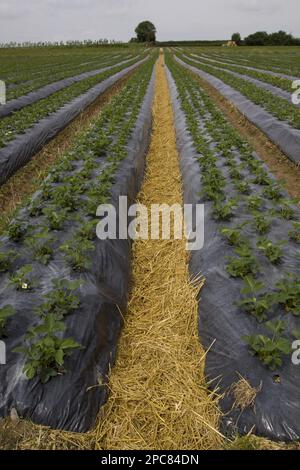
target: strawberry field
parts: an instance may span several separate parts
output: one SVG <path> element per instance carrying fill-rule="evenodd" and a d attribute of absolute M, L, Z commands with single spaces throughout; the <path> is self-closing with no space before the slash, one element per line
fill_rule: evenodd
<path fill-rule="evenodd" d="M 162 49 L 134 44 L 96 47 L 50 47 L 42 54 L 40 48 L 0 49 L 0 77 L 7 85 L 7 103 L 0 106 L 0 341 L 7 354 L 0 367 L 0 425 L 16 413 L 21 422 L 30 423 L 30 444 L 48 448 L 48 436 L 55 447 L 67 448 L 142 448 L 146 441 L 148 448 L 224 448 L 241 436 L 252 434 L 276 442 L 300 441 L 298 394 L 300 383 L 299 354 L 300 326 L 300 106 L 292 100 L 293 83 L 300 75 L 298 48 L 275 48 L 169 47 Z M 126 197 L 128 207 L 142 202 L 145 211 L 156 204 L 204 207 L 204 247 L 187 253 L 184 242 L 171 226 L 172 239 L 139 237 L 133 241 L 121 231 L 122 210 L 118 197 Z M 97 208 L 110 205 L 115 209 L 117 238 L 99 239 L 96 230 L 103 217 Z M 139 228 L 146 214 L 140 212 Z"/>

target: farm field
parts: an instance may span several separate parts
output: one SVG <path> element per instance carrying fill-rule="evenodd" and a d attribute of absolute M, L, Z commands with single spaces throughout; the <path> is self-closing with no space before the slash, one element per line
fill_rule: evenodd
<path fill-rule="evenodd" d="M 133 47 L 129 49 L 125 47 L 112 47 L 108 46 L 97 50 L 89 47 L 71 48 L 70 47 L 60 48 L 51 47 L 47 48 L 28 48 L 27 51 L 15 49 L 13 54 L 6 49 L 1 49 L 0 55 L 1 65 L 1 79 L 5 81 L 8 89 L 7 94 L 7 101 L 17 98 L 50 83 L 86 72 L 99 69 L 99 68 L 112 65 L 135 56 L 142 51 Z"/>
<path fill-rule="evenodd" d="M 0 49 L 0 77 L 7 85 L 7 103 L 0 106 L 0 343 L 5 346 L 6 360 L 0 367 L 0 448 L 9 449 L 185 450 L 240 449 L 299 449 L 300 431 L 299 388 L 300 292 L 300 105 L 292 102 L 293 83 L 300 78 L 300 47 L 147 47 L 134 44 L 129 46 L 65 47 Z M 181 216 L 187 206 L 203 208 L 203 220 L 179 236 L 174 215 L 168 237 L 162 238 L 163 224 L 158 218 L 156 237 L 141 236 L 131 240 L 128 234 L 121 236 L 124 210 L 119 196 L 127 197 L 127 208 L 137 203 L 143 206 L 137 230 L 141 231 L 154 205 L 178 205 Z M 101 239 L 99 234 L 104 215 L 98 208 L 111 205 L 117 215 L 116 236 Z M 192 232 L 197 237 L 203 229 L 203 246 L 190 251 L 186 249 Z"/>
<path fill-rule="evenodd" d="M 256 69 L 242 68 L 218 62 L 216 59 L 211 59 L 192 53 L 194 55 L 186 55 L 180 51 L 179 56 L 189 64 L 196 67 L 205 72 L 212 75 L 242 94 L 252 102 L 260 106 L 272 115 L 281 121 L 285 121 L 291 126 L 297 129 L 300 129 L 300 107 L 291 103 L 291 96 L 293 89 L 292 85 L 297 77 L 293 76 L 289 76 L 283 77 L 281 73 Z"/>
<path fill-rule="evenodd" d="M 214 60 L 224 60 L 238 65 L 242 65 L 252 67 L 259 69 L 265 69 L 277 73 L 281 73 L 298 77 L 300 72 L 299 55 L 298 47 L 267 47 L 249 47 L 245 46 L 242 48 L 231 48 L 199 47 L 187 48 L 188 51 L 197 55 L 201 55 Z"/>

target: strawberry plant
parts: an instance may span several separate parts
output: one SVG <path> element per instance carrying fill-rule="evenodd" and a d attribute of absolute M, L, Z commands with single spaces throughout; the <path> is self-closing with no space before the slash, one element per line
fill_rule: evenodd
<path fill-rule="evenodd" d="M 86 188 L 85 176 L 84 173 L 80 172 L 73 176 L 68 176 L 64 178 L 65 188 L 68 186 L 72 188 L 72 192 L 75 194 L 83 194 Z"/>
<path fill-rule="evenodd" d="M 283 279 L 276 284 L 277 291 L 273 297 L 274 301 L 284 306 L 286 312 L 291 313 L 296 316 L 300 316 L 300 276 L 290 274 L 285 278 Z"/>
<path fill-rule="evenodd" d="M 265 188 L 263 192 L 264 196 L 265 196 L 269 199 L 273 200 L 278 201 L 282 198 L 282 185 L 280 184 L 271 184 Z"/>
<path fill-rule="evenodd" d="M 225 166 L 227 166 L 231 169 L 237 168 L 237 164 L 235 158 L 232 156 L 231 156 L 227 158 L 225 162 Z"/>
<path fill-rule="evenodd" d="M 99 196 L 89 197 L 88 201 L 84 203 L 85 210 L 87 215 L 91 217 L 94 217 L 96 213 L 98 206 L 102 204 L 106 204 L 108 200 L 108 198 L 106 195 L 102 195 L 100 194 Z"/>
<path fill-rule="evenodd" d="M 248 169 L 254 173 L 255 173 L 261 170 L 263 165 L 262 161 L 259 160 L 254 158 L 251 155 L 251 157 L 247 159 Z"/>
<path fill-rule="evenodd" d="M 289 340 L 281 336 L 285 329 L 285 323 L 279 320 L 275 322 L 267 322 L 266 326 L 273 336 L 256 335 L 244 336 L 243 339 L 250 347 L 253 355 L 258 357 L 263 364 L 273 371 L 280 367 L 283 361 L 283 356 L 291 353 L 291 344 Z"/>
<path fill-rule="evenodd" d="M 294 241 L 297 243 L 300 243 L 300 222 L 294 222 L 293 225 L 293 231 L 292 229 L 289 233 L 289 237 Z M 1 267 L 1 263 L 0 261 L 0 265 Z"/>
<path fill-rule="evenodd" d="M 67 157 L 73 152 L 69 152 L 69 154 L 65 155 L 61 161 L 59 163 L 56 168 L 51 171 L 51 177 L 49 178 L 53 178 L 53 182 L 59 182 L 61 177 L 61 173 L 66 172 L 71 172 L 74 168 L 73 169 L 73 165 L 72 161 Z"/>
<path fill-rule="evenodd" d="M 82 168 L 79 173 L 80 177 L 83 182 L 88 180 L 91 178 L 92 170 L 94 170 L 98 168 L 98 166 L 96 162 L 95 163 L 94 159 L 95 158 L 87 157 L 84 163 Z"/>
<path fill-rule="evenodd" d="M 72 188 L 65 184 L 60 186 L 59 186 L 52 190 L 51 196 L 53 203 L 57 206 L 61 208 L 72 210 L 74 210 L 76 207 L 77 202 L 76 193 L 74 193 Z"/>
<path fill-rule="evenodd" d="M 83 239 L 92 240 L 96 237 L 96 227 L 98 222 L 100 222 L 96 219 L 93 219 L 93 220 L 83 223 L 80 228 L 76 233 L 76 237 Z"/>
<path fill-rule="evenodd" d="M 221 190 L 215 190 L 211 188 L 207 188 L 207 186 L 200 194 L 200 196 L 203 196 L 205 201 L 206 200 L 213 201 L 215 204 L 217 201 L 221 201 L 225 199 L 225 195 L 223 191 Z"/>
<path fill-rule="evenodd" d="M 232 158 L 231 152 L 230 150 L 226 148 L 222 149 L 220 144 L 219 143 L 216 147 L 216 149 L 220 151 L 222 157 L 225 158 L 230 161 L 234 161 L 234 158 Z"/>
<path fill-rule="evenodd" d="M 10 276 L 10 283 L 18 290 L 25 290 L 29 291 L 36 287 L 37 281 L 33 278 L 32 273 L 32 265 L 24 265 L 23 267 L 18 270 Z"/>
<path fill-rule="evenodd" d="M 0 309 L 0 337 L 2 337 L 6 335 L 6 328 L 7 320 L 16 313 L 14 309 L 11 305 L 7 305 L 1 308 Z"/>
<path fill-rule="evenodd" d="M 232 228 L 229 228 L 225 227 L 221 229 L 221 234 L 226 238 L 230 245 L 235 246 L 239 246 L 247 243 L 245 239 L 243 238 L 241 229 L 248 223 L 246 222 L 244 223 Z"/>
<path fill-rule="evenodd" d="M 7 230 L 9 238 L 17 242 L 21 240 L 23 238 L 29 227 L 27 223 L 23 221 L 19 220 L 13 220 L 9 225 Z"/>
<path fill-rule="evenodd" d="M 72 239 L 64 243 L 60 248 L 60 250 L 64 255 L 67 261 L 75 271 L 79 271 L 79 272 L 83 271 L 87 269 L 91 266 L 92 262 L 90 258 L 90 254 L 95 248 L 94 244 L 90 240 L 76 239 Z"/>
<path fill-rule="evenodd" d="M 104 154 L 106 149 L 110 143 L 110 139 L 109 138 L 103 131 L 104 130 L 100 130 L 95 137 L 94 141 L 92 142 L 91 149 L 97 156 L 100 156 Z M 112 133 L 109 134 L 112 135 Z"/>
<path fill-rule="evenodd" d="M 278 212 L 281 217 L 286 220 L 290 220 L 294 218 L 294 210 L 290 205 L 291 200 L 282 200 L 280 203 L 279 209 Z"/>
<path fill-rule="evenodd" d="M 259 266 L 255 258 L 252 254 L 250 247 L 246 245 L 243 245 L 235 249 L 235 251 L 239 256 L 238 258 L 232 257 L 229 258 L 229 262 L 226 267 L 227 272 L 234 278 L 243 278 L 250 274 L 256 275 L 259 270 Z"/>
<path fill-rule="evenodd" d="M 201 193 L 205 196 L 206 191 L 214 193 L 214 192 L 222 194 L 224 189 L 226 185 L 226 182 L 221 171 L 217 167 L 215 157 L 206 156 L 201 159 L 200 165 L 202 170 L 201 179 L 203 189 Z"/>
<path fill-rule="evenodd" d="M 55 314 L 50 314 L 44 318 L 44 323 L 30 329 L 26 336 L 26 345 L 15 348 L 15 352 L 24 354 L 26 358 L 26 362 L 23 370 L 28 379 L 32 379 L 38 375 L 40 381 L 44 384 L 54 377 L 65 373 L 64 364 L 65 358 L 71 354 L 74 350 L 83 348 L 72 338 L 66 338 L 64 339 L 60 337 L 61 333 L 65 331 L 65 325 L 57 319 Z"/>
<path fill-rule="evenodd" d="M 12 266 L 12 262 L 16 259 L 17 255 L 13 250 L 9 250 L 5 252 L 0 252 L 0 273 L 7 272 Z"/>
<path fill-rule="evenodd" d="M 224 205 L 219 199 L 214 202 L 213 211 L 214 216 L 216 220 L 224 220 L 222 221 L 230 220 L 234 215 L 233 210 L 236 206 L 237 208 L 237 203 L 236 199 L 232 199 L 228 200 Z"/>
<path fill-rule="evenodd" d="M 248 207 L 250 211 L 255 211 L 260 210 L 263 203 L 263 201 L 261 197 L 259 196 L 248 196 L 247 199 Z"/>
<path fill-rule="evenodd" d="M 253 226 L 258 233 L 262 235 L 268 233 L 271 227 L 272 221 L 266 218 L 265 216 L 258 213 L 255 213 L 254 216 Z"/>
<path fill-rule="evenodd" d="M 217 163 L 217 158 L 212 155 L 208 157 L 207 155 L 205 156 L 200 157 L 197 159 L 200 166 L 203 170 L 209 170 L 215 168 Z"/>
<path fill-rule="evenodd" d="M 232 168 L 230 171 L 230 176 L 232 180 L 237 181 L 242 180 L 242 176 L 238 169 L 239 168 Z"/>
<path fill-rule="evenodd" d="M 263 238 L 257 242 L 257 246 L 259 250 L 263 251 L 266 256 L 270 261 L 271 263 L 275 264 L 280 262 L 283 254 L 282 251 L 282 246 L 285 242 L 283 241 L 278 243 L 274 243 L 268 239 L 267 238 Z"/>
<path fill-rule="evenodd" d="M 52 282 L 53 289 L 47 294 L 43 296 L 45 302 L 38 307 L 37 312 L 40 316 L 45 317 L 50 314 L 56 314 L 57 319 L 62 320 L 61 319 L 72 311 L 77 309 L 80 304 L 79 298 L 73 293 L 82 285 L 82 281 L 69 281 L 66 279 L 53 279 Z"/>
<path fill-rule="evenodd" d="M 31 203 L 28 209 L 31 217 L 36 217 L 41 215 L 42 213 L 42 197 L 40 196 L 38 197 L 36 197 Z"/>
<path fill-rule="evenodd" d="M 47 201 L 49 198 L 50 200 L 52 189 L 53 191 L 53 186 L 51 180 L 49 179 L 50 180 L 45 180 L 41 186 L 42 196 L 41 196 L 44 201 Z"/>
<path fill-rule="evenodd" d="M 241 182 L 236 182 L 234 186 L 236 190 L 242 194 L 246 194 L 247 195 L 251 193 L 251 188 L 248 182 L 246 181 L 239 181 Z"/>
<path fill-rule="evenodd" d="M 243 151 L 244 150 L 240 149 L 240 158 L 243 163 L 249 168 L 247 169 L 251 168 L 248 166 L 251 165 L 253 158 L 251 151 L 247 150 Z"/>
<path fill-rule="evenodd" d="M 255 177 L 254 175 L 254 180 L 253 178 L 252 183 L 270 187 L 272 183 L 272 182 L 267 172 L 261 168 L 259 169 L 254 171 Z"/>
<path fill-rule="evenodd" d="M 44 216 L 45 214 L 46 223 L 50 230 L 61 230 L 63 224 L 67 218 L 68 213 L 68 209 L 58 209 L 56 210 L 52 208 L 44 208 L 43 211 Z"/>
<path fill-rule="evenodd" d="M 42 231 L 34 234 L 32 236 L 25 239 L 25 243 L 29 249 L 31 249 L 33 253 L 33 258 L 37 261 L 41 262 L 43 264 L 47 265 L 52 257 L 53 253 L 53 249 L 50 245 L 54 240 L 47 229 Z"/>
<path fill-rule="evenodd" d="M 202 181 L 203 189 L 201 194 L 210 200 L 216 201 L 217 198 L 221 199 L 221 197 L 223 194 L 223 190 L 225 186 L 225 180 L 220 171 L 215 168 L 211 168 L 205 172 L 205 173 L 202 177 Z"/>
<path fill-rule="evenodd" d="M 253 277 L 247 276 L 244 279 L 245 287 L 241 291 L 246 297 L 240 302 L 238 304 L 244 311 L 254 316 L 259 322 L 263 321 L 267 318 L 267 314 L 270 310 L 272 306 L 272 302 L 270 296 L 259 294 L 265 287 L 263 283 L 255 280 Z"/>

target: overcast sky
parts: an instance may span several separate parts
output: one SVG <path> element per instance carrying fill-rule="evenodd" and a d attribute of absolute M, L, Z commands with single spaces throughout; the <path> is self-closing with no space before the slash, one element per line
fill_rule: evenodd
<path fill-rule="evenodd" d="M 258 30 L 266 30 L 270 32 L 283 29 L 300 38 L 300 0 L 135 0 L 0 0 L 0 42 L 19 41 L 25 41 L 83 39 L 95 39 L 104 38 L 128 41 L 134 34 L 134 30 L 138 22 L 146 19 L 152 21 L 157 26 L 158 40 L 211 39 L 228 39 L 234 31 L 238 31 L 244 36 Z"/>

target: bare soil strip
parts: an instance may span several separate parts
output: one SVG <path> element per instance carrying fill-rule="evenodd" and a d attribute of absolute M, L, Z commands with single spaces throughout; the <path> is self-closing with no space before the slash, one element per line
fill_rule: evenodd
<path fill-rule="evenodd" d="M 17 171 L 5 184 L 0 187 L 0 232 L 4 229 L 11 219 L 16 209 L 20 206 L 35 192 L 50 170 L 71 146 L 75 138 L 89 127 L 98 116 L 101 110 L 124 85 L 133 72 L 129 72 L 126 76 L 110 88 L 102 95 L 77 118 L 30 160 L 27 165 Z"/>
<path fill-rule="evenodd" d="M 300 199 L 300 168 L 281 152 L 278 147 L 269 140 L 263 132 L 245 118 L 232 103 L 225 98 L 211 85 L 197 75 L 193 74 L 197 79 L 203 89 L 207 92 L 214 102 L 224 114 L 229 121 L 250 144 L 264 161 L 277 179 L 283 180 L 286 191 L 294 198 Z"/>
<path fill-rule="evenodd" d="M 186 244 L 184 240 L 163 240 L 135 241 L 133 249 L 133 283 L 128 310 L 125 316 L 125 325 L 120 340 L 117 360 L 110 377 L 110 397 L 105 407 L 101 410 L 95 430 L 84 435 L 54 431 L 20 421 L 14 427 L 6 425 L 6 430 L 14 438 L 16 448 L 61 449 L 153 449 L 199 449 L 203 450 L 221 448 L 225 439 L 218 430 L 220 414 L 218 407 L 218 395 L 208 392 L 204 377 L 205 353 L 199 342 L 198 329 L 198 295 L 203 283 L 201 279 L 190 281 Z M 153 133 L 147 160 L 146 178 L 138 199 L 148 207 L 154 203 L 183 204 L 181 181 L 172 109 L 162 55 L 157 66 L 155 97 L 153 108 Z"/>

